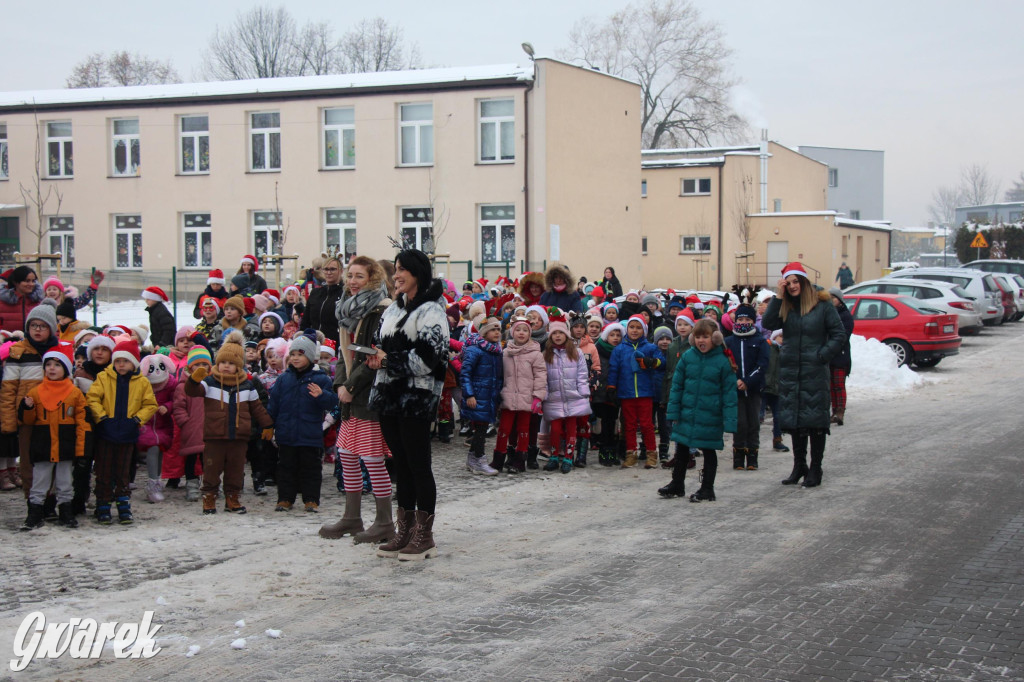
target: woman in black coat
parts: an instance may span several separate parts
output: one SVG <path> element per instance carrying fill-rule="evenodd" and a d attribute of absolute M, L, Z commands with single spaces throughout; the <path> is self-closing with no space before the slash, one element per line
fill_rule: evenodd
<path fill-rule="evenodd" d="M 324 278 L 324 285 L 313 289 L 309 295 L 301 321 L 301 329 L 311 328 L 321 331 L 327 339 L 332 340 L 336 346 L 339 342 L 339 324 L 335 312 L 337 304 L 343 293 L 343 287 L 341 282 L 343 265 L 338 258 L 330 258 L 324 264 L 321 270 Z"/>
<path fill-rule="evenodd" d="M 622 296 L 623 292 L 621 284 L 616 276 L 614 268 L 610 266 L 605 268 L 604 277 L 600 284 L 605 292 L 605 302 L 611 302 L 616 298 Z"/>
<path fill-rule="evenodd" d="M 848 337 L 827 291 L 818 291 L 810 282 L 802 265 L 795 262 L 786 266 L 775 297 L 771 300 L 762 319 L 763 327 L 770 330 L 783 329 L 784 342 L 779 357 L 779 422 L 782 430 L 792 434 L 794 467 L 790 476 L 781 482 L 785 485 L 794 485 L 802 478 L 804 487 L 814 487 L 820 484 L 822 477 L 822 463 L 830 422 L 830 377 L 829 364 L 840 352 Z M 811 464 L 807 465 L 808 438 L 810 442 Z"/>
<path fill-rule="evenodd" d="M 830 363 L 831 402 L 832 412 L 831 423 L 843 426 L 847 397 L 845 385 L 847 378 L 851 372 L 852 362 L 850 347 L 850 339 L 854 330 L 854 320 L 843 298 L 841 289 L 831 288 L 830 293 L 831 301 L 837 312 L 846 333 L 846 338 L 840 353 L 835 356 Z"/>

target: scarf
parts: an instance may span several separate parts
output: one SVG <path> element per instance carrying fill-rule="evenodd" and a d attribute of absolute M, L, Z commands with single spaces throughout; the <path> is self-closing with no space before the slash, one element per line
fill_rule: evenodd
<path fill-rule="evenodd" d="M 37 342 L 33 340 L 26 334 L 25 340 L 30 344 L 32 348 L 36 350 L 39 355 L 42 356 L 50 349 L 58 345 L 58 339 L 52 335 L 42 342 Z"/>
<path fill-rule="evenodd" d="M 338 301 L 335 312 L 339 325 L 351 333 L 355 331 L 361 319 L 377 306 L 387 295 L 387 288 L 383 284 L 376 289 L 364 289 L 354 295 L 346 291 Z"/>
<path fill-rule="evenodd" d="M 62 402 L 71 392 L 74 387 L 70 378 L 66 377 L 64 379 L 55 381 L 44 379 L 38 386 L 39 402 L 46 411 L 52 412 L 57 410 Z"/>

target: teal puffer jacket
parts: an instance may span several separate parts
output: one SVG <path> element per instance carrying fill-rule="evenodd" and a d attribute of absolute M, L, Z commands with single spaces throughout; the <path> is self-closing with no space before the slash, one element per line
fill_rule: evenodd
<path fill-rule="evenodd" d="M 724 449 L 724 432 L 735 433 L 737 428 L 737 396 L 735 371 L 724 352 L 722 335 L 715 331 L 712 348 L 706 353 L 701 353 L 695 346 L 684 352 L 674 371 L 666 416 L 673 424 L 671 439 L 688 447 L 705 448 L 720 450 Z"/>

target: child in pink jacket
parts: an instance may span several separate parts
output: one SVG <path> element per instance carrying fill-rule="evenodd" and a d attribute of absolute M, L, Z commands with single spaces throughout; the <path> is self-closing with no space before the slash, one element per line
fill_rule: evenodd
<path fill-rule="evenodd" d="M 551 318 L 548 329 L 549 337 L 543 355 L 547 370 L 547 381 L 548 393 L 543 405 L 544 418 L 550 424 L 549 433 L 551 452 L 545 471 L 553 471 L 561 466 L 561 473 L 568 473 L 573 469 L 577 439 L 577 420 L 591 415 L 589 375 L 585 355 L 570 337 L 569 330 L 564 318 Z"/>
<path fill-rule="evenodd" d="M 173 419 L 171 414 L 174 392 L 177 382 L 175 377 L 176 367 L 171 359 L 163 355 L 150 355 L 142 360 L 140 367 L 141 374 L 148 379 L 152 387 L 158 406 L 157 414 L 141 427 L 137 444 L 138 450 L 145 454 L 148 476 L 146 491 L 148 501 L 152 503 L 163 501 L 162 464 L 162 454 L 173 446 Z"/>
<path fill-rule="evenodd" d="M 503 365 L 504 381 L 501 393 L 502 412 L 500 417 L 496 445 L 490 466 L 500 471 L 508 455 L 507 473 L 519 473 L 525 471 L 527 451 L 529 444 L 531 414 L 541 414 L 543 401 L 547 395 L 547 371 L 539 344 L 531 338 L 532 327 L 526 317 L 514 317 L 510 322 L 509 331 L 510 339 L 503 352 Z M 509 442 L 514 443 L 514 452 L 508 456 Z"/>
<path fill-rule="evenodd" d="M 192 397 L 185 394 L 186 379 L 195 369 L 202 368 L 208 372 L 212 371 L 212 357 L 208 349 L 202 346 L 194 346 L 188 353 L 185 373 L 175 389 L 173 404 L 173 417 L 180 434 L 179 456 L 183 459 L 183 463 L 179 465 L 183 470 L 186 481 L 186 500 L 194 502 L 200 499 L 200 482 L 196 464 L 201 465 L 203 452 L 205 448 L 204 435 L 204 397 Z"/>

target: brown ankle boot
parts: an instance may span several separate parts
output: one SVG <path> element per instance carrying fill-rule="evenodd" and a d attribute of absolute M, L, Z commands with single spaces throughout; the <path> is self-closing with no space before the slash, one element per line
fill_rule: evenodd
<path fill-rule="evenodd" d="M 203 509 L 203 514 L 216 514 L 216 493 L 207 493 L 202 495 Z"/>
<path fill-rule="evenodd" d="M 392 558 L 397 557 L 400 551 L 408 545 L 415 529 L 416 521 L 413 511 L 398 507 L 396 517 L 396 532 L 394 538 L 388 542 L 379 546 L 376 553 L 378 557 Z"/>
<path fill-rule="evenodd" d="M 247 510 L 246 507 L 242 506 L 239 501 L 239 497 L 238 493 L 225 493 L 225 511 L 234 513 L 245 514 Z"/>
<path fill-rule="evenodd" d="M 375 497 L 376 515 L 373 524 L 364 531 L 356 533 L 354 537 L 355 544 L 372 542 L 378 543 L 395 539 L 395 527 L 392 515 L 392 505 L 390 496 L 385 497 Z"/>
<path fill-rule="evenodd" d="M 638 453 L 635 449 L 634 450 L 628 451 L 622 463 L 621 468 L 629 468 L 633 467 L 637 464 L 638 458 Z"/>
<path fill-rule="evenodd" d="M 438 553 L 432 536 L 432 527 L 435 516 L 424 511 L 415 511 L 417 525 L 410 541 L 398 554 L 399 561 L 417 561 L 431 558 Z"/>
<path fill-rule="evenodd" d="M 345 498 L 346 502 L 343 517 L 335 523 L 322 526 L 319 531 L 319 536 L 326 539 L 339 539 L 347 535 L 354 535 L 363 531 L 364 527 L 361 518 L 361 503 L 362 491 L 346 492 Z"/>
<path fill-rule="evenodd" d="M 658 450 L 646 450 L 646 461 L 644 467 L 646 469 L 655 469 L 658 465 Z"/>

